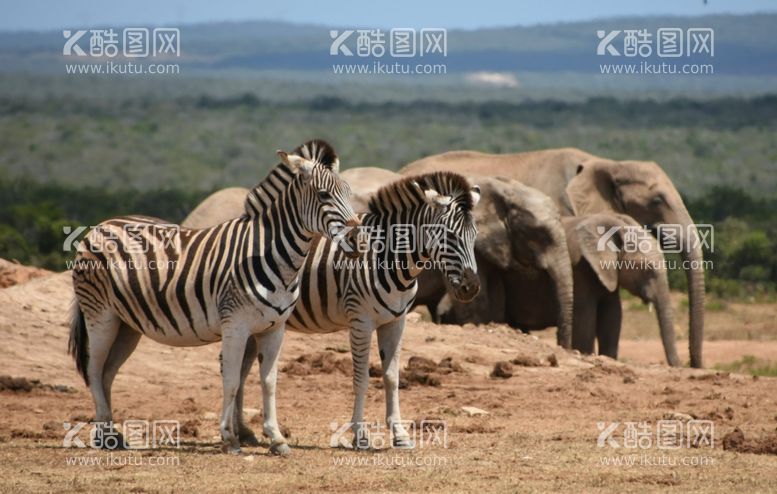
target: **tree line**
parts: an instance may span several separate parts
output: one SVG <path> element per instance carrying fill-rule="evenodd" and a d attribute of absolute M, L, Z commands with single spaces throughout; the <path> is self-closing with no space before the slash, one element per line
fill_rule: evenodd
<path fill-rule="evenodd" d="M 203 199 L 212 191 L 196 191 L 166 188 L 146 191 L 119 190 L 40 183 L 29 179 L 0 179 L 0 257 L 53 270 L 63 270 L 73 253 L 64 251 L 65 227 L 93 226 L 110 217 L 129 214 L 140 214 L 157 217 L 178 224 Z M 725 299 L 745 299 L 773 297 L 777 290 L 777 197 L 769 198 L 753 197 L 744 190 L 726 186 L 717 186 L 696 198 L 686 199 L 686 204 L 695 222 L 714 224 L 714 250 L 705 253 L 705 258 L 712 260 L 715 267 L 707 272 L 709 291 Z M 680 271 L 670 273 L 670 280 L 674 288 L 682 288 L 685 278 Z"/>

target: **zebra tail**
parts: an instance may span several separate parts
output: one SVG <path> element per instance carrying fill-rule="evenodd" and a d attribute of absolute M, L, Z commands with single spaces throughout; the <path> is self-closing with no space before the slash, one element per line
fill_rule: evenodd
<path fill-rule="evenodd" d="M 74 358 L 78 372 L 83 378 L 88 387 L 89 381 L 87 370 L 89 360 L 88 345 L 89 340 L 83 313 L 77 301 L 74 301 L 72 309 L 70 332 L 68 347 L 69 354 Z"/>

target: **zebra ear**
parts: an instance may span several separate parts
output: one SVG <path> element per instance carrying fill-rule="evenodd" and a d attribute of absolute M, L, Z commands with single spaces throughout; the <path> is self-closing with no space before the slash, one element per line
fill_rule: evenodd
<path fill-rule="evenodd" d="M 434 207 L 438 207 L 447 209 L 452 202 L 452 198 L 449 196 L 442 195 L 434 189 L 428 189 L 424 191 L 425 198 L 427 203 Z"/>
<path fill-rule="evenodd" d="M 472 204 L 473 208 L 477 205 L 480 199 L 481 195 L 480 187 L 477 185 L 475 185 L 471 188 L 470 193 L 472 200 Z"/>
<path fill-rule="evenodd" d="M 278 150 L 277 153 L 281 160 L 285 164 L 296 173 L 302 173 L 304 179 L 308 179 L 311 175 L 313 167 L 313 163 L 302 157 L 293 154 L 291 155 L 282 150 Z"/>

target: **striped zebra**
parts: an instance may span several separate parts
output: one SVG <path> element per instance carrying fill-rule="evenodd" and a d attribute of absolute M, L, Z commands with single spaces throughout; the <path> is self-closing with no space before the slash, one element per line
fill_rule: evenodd
<path fill-rule="evenodd" d="M 326 333 L 349 329 L 354 372 L 353 379 L 355 399 L 351 424 L 355 435 L 354 448 L 369 448 L 363 425 L 363 415 L 368 383 L 369 350 L 373 331 L 377 332 L 386 398 L 386 422 L 392 432 L 394 447 L 413 447 L 413 443 L 401 422 L 398 391 L 399 375 L 399 355 L 406 314 L 412 307 L 417 288 L 416 277 L 432 264 L 444 271 L 446 282 L 458 300 L 468 301 L 475 297 L 480 288 L 474 251 L 477 230 L 471 213 L 480 198 L 480 187 L 470 185 L 464 177 L 453 173 L 439 172 L 399 180 L 378 190 L 370 200 L 368 213 L 361 216 L 362 226 L 358 228 L 372 235 L 371 248 L 379 241 L 375 232 L 390 232 L 395 225 L 411 225 L 415 233 L 415 248 L 398 250 L 389 235 L 387 240 L 392 248 L 372 248 L 355 259 L 349 259 L 344 249 L 329 239 L 316 239 L 305 263 L 301 278 L 300 298 L 287 323 L 288 329 L 309 333 Z M 256 343 L 249 341 L 244 361 L 241 388 L 257 352 Z M 444 237 L 430 242 L 430 236 L 421 232 L 439 231 L 441 226 Z M 235 420 L 242 420 L 241 410 L 237 408 Z"/>
<path fill-rule="evenodd" d="M 94 399 L 97 422 L 113 431 L 111 405 L 111 385 L 119 369 L 134 350 L 142 335 L 171 346 L 198 346 L 222 340 L 224 397 L 220 427 L 225 451 L 239 452 L 239 431 L 233 419 L 236 395 L 240 384 L 241 363 L 247 340 L 258 346 L 264 408 L 264 431 L 272 440 L 271 452 L 286 455 L 290 451 L 279 429 L 275 409 L 275 390 L 278 358 L 287 319 L 299 295 L 299 274 L 316 235 L 332 236 L 346 226 L 359 224 L 350 202 L 350 188 L 338 175 L 339 161 L 333 149 L 324 141 L 312 140 L 297 148 L 293 153 L 277 152 L 282 161 L 247 196 L 244 215 L 211 228 L 191 229 L 165 224 L 159 219 L 136 216 L 109 219 L 93 229 L 79 246 L 73 276 L 76 301 L 71 328 L 69 349 Z"/>

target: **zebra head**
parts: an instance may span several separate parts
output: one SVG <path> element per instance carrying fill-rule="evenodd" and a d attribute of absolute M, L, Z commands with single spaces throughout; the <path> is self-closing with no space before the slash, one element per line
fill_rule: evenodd
<path fill-rule="evenodd" d="M 289 153 L 279 150 L 277 154 L 294 175 L 293 186 L 297 192 L 295 200 L 300 214 L 300 225 L 309 232 L 334 239 L 344 228 L 358 226 L 360 222 L 352 207 L 350 198 L 351 192 L 349 185 L 339 177 L 339 160 L 333 148 L 327 143 L 321 140 L 311 140 Z M 354 243 L 353 235 L 348 235 L 345 240 Z"/>
<path fill-rule="evenodd" d="M 480 198 L 480 188 L 476 185 L 470 185 L 466 178 L 458 174 L 447 172 L 437 172 L 411 178 L 411 183 L 422 196 L 425 208 L 422 231 L 426 231 L 420 238 L 422 252 L 444 272 L 447 288 L 459 300 L 465 302 L 471 301 L 480 290 L 480 285 L 474 251 L 477 231 L 472 212 Z"/>

